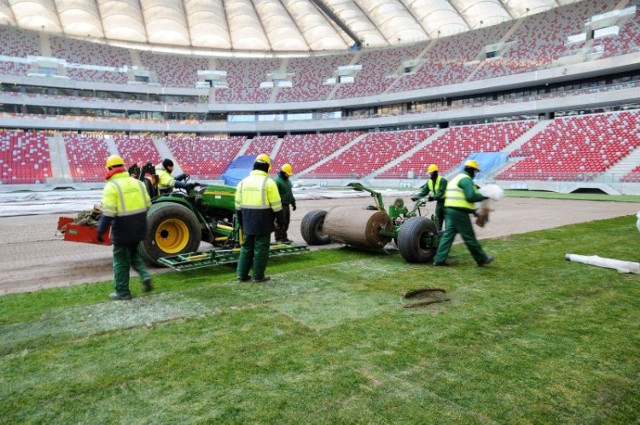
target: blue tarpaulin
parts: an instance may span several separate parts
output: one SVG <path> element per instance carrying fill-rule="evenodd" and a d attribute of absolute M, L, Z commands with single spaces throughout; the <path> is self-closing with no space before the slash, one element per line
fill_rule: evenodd
<path fill-rule="evenodd" d="M 500 167 L 508 161 L 508 154 L 500 152 L 476 152 L 469 155 L 462 164 L 468 160 L 472 159 L 477 161 L 480 168 L 482 174 L 490 174 L 492 170 L 496 169 Z"/>
<path fill-rule="evenodd" d="M 225 185 L 234 187 L 244 178 L 250 174 L 257 155 L 245 155 L 237 158 L 228 165 L 222 176 Z"/>

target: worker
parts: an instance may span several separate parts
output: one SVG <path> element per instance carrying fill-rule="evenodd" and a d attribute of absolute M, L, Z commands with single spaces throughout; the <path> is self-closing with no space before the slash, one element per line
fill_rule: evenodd
<path fill-rule="evenodd" d="M 138 164 L 139 163 L 135 163 L 127 169 L 131 177 L 136 178 L 136 179 L 141 177 L 141 170 Z"/>
<path fill-rule="evenodd" d="M 446 260 L 456 235 L 459 233 L 478 266 L 483 266 L 492 262 L 494 258 L 486 255 L 476 238 L 469 215 L 475 213 L 474 203 L 488 199 L 476 191 L 473 179 L 479 171 L 479 166 L 476 160 L 469 160 L 464 163 L 464 170 L 447 184 L 445 195 L 445 213 L 446 227 L 440 241 L 433 265 L 438 266 L 447 265 Z"/>
<path fill-rule="evenodd" d="M 187 183 L 184 181 L 188 175 L 182 174 L 174 178 L 172 174 L 175 165 L 171 159 L 165 158 L 162 162 L 155 167 L 155 173 L 158 177 L 157 185 L 160 192 L 165 193 L 171 192 L 173 188 L 184 189 L 188 191 L 192 190 L 196 186 L 200 185 L 197 183 Z"/>
<path fill-rule="evenodd" d="M 111 241 L 113 245 L 113 263 L 115 292 L 111 293 L 109 297 L 113 300 L 131 300 L 131 295 L 129 285 L 131 266 L 137 272 L 142 280 L 144 293 L 152 290 L 151 277 L 144 264 L 138 252 L 138 244 L 147 237 L 147 222 L 146 215 L 151 203 L 144 184 L 139 180 L 130 177 L 121 157 L 113 155 L 106 160 L 106 173 L 101 205 L 102 213 L 97 226 L 97 240 L 103 243 L 105 234 L 111 226 Z"/>
<path fill-rule="evenodd" d="M 427 201 L 436 201 L 435 213 L 434 214 L 436 227 L 439 232 L 442 231 L 445 215 L 444 211 L 445 191 L 447 184 L 447 180 L 439 175 L 439 169 L 437 164 L 430 164 L 427 169 L 427 173 L 429 177 L 426 183 L 422 186 L 420 191 L 414 196 L 411 199 L 415 201 L 428 195 Z"/>
<path fill-rule="evenodd" d="M 242 233 L 240 254 L 237 266 L 237 281 L 249 281 L 249 272 L 252 268 L 252 281 L 256 283 L 269 281 L 271 277 L 264 275 L 269 255 L 271 234 L 274 230 L 274 219 L 278 226 L 284 227 L 284 216 L 281 200 L 276 183 L 270 177 L 268 172 L 271 168 L 271 161 L 268 155 L 260 154 L 255 159 L 251 173 L 238 184 L 235 197 L 236 216 Z"/>
<path fill-rule="evenodd" d="M 291 208 L 294 212 L 296 209 L 296 202 L 293 193 L 290 178 L 293 174 L 292 165 L 287 163 L 282 166 L 278 174 L 274 179 L 278 189 L 281 198 L 284 218 L 282 227 L 278 226 L 276 222 L 275 231 L 275 241 L 285 243 L 292 242 L 288 238 L 287 234 L 290 223 Z"/>

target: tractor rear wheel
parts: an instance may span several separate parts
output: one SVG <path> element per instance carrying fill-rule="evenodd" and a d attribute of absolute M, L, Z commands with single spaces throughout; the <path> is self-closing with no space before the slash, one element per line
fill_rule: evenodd
<path fill-rule="evenodd" d="M 310 245 L 324 245 L 330 243 L 330 237 L 323 231 L 324 221 L 328 211 L 323 210 L 311 210 L 303 218 L 301 224 L 301 234 L 304 240 Z"/>
<path fill-rule="evenodd" d="M 152 264 L 161 265 L 158 260 L 163 257 L 172 256 L 185 253 L 198 251 L 201 240 L 201 230 L 199 222 L 194 213 L 185 206 L 171 202 L 160 202 L 152 205 L 147 214 L 147 237 L 139 246 L 140 253 L 143 259 Z"/>
<path fill-rule="evenodd" d="M 429 219 L 425 217 L 413 217 L 408 220 L 399 227 L 398 233 L 397 244 L 400 254 L 407 262 L 414 263 L 424 263 L 432 260 L 436 253 L 438 245 L 437 229 L 434 223 Z"/>

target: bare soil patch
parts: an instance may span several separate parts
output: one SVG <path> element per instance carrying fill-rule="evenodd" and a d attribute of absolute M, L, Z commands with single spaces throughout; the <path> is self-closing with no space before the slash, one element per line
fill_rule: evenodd
<path fill-rule="evenodd" d="M 112 276 L 111 251 L 109 247 L 63 241 L 55 230 L 59 214 L 0 217 L 0 233 L 3 239 L 0 248 L 0 295 L 91 282 L 111 280 Z M 484 239 L 556 227 L 564 225 L 635 214 L 640 207 L 635 203 L 535 199 L 521 198 L 506 198 L 494 204 L 494 210 L 487 225 L 483 228 L 476 227 L 477 237 Z M 308 211 L 316 209 L 328 210 L 337 206 L 365 207 L 374 203 L 371 199 L 361 197 L 317 200 L 299 200 L 297 209 L 292 215 L 289 238 L 300 243 L 304 243 L 300 233 L 300 222 Z M 396 197 L 384 197 L 385 205 L 390 205 Z M 635 228 L 635 217 L 629 217 L 630 230 Z M 152 273 L 168 272 L 167 269 L 151 268 Z M 429 204 L 428 209 L 430 215 L 433 205 Z M 202 249 L 207 249 L 208 244 L 203 244 Z M 406 203 L 411 203 L 408 198 L 404 198 Z M 327 245 L 332 248 L 338 245 Z"/>

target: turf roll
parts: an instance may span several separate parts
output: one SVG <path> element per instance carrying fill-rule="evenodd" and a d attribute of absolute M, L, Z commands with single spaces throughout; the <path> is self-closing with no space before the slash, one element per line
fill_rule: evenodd
<path fill-rule="evenodd" d="M 342 243 L 355 247 L 371 250 L 380 250 L 393 239 L 387 234 L 393 234 L 393 225 L 389 216 L 386 212 L 380 211 L 349 207 L 336 207 L 328 212 L 325 218 L 323 229 L 332 242 Z"/>

